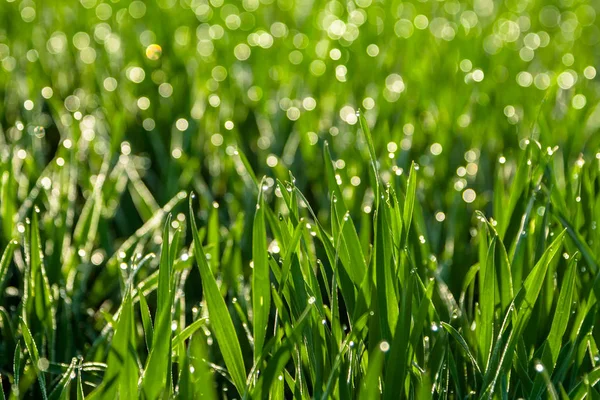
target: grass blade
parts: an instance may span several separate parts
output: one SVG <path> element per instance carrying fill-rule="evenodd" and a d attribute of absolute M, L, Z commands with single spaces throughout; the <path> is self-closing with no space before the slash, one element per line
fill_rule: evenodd
<path fill-rule="evenodd" d="M 172 379 L 171 370 L 172 332 L 171 326 L 172 320 L 173 297 L 171 292 L 172 284 L 172 264 L 170 236 L 169 232 L 171 219 L 168 215 L 163 230 L 161 254 L 159 268 L 157 307 L 154 324 L 154 329 L 151 349 L 142 378 L 141 389 L 146 398 L 167 398 L 171 396 Z"/>
<path fill-rule="evenodd" d="M 5 249 L 1 259 L 0 258 L 0 305 L 2 304 L 1 301 L 3 300 L 4 296 L 1 295 L 4 291 L 4 288 L 7 276 L 8 269 L 10 265 L 13 256 L 14 250 L 18 247 L 18 242 L 14 240 L 11 240 Z"/>
<path fill-rule="evenodd" d="M 20 318 L 20 323 L 24 341 L 31 360 L 33 369 L 36 373 L 40 387 L 43 399 L 46 400 L 48 399 L 47 394 L 45 372 L 40 370 L 40 358 L 38 348 L 24 319 Z"/>
<path fill-rule="evenodd" d="M 199 268 L 202 279 L 202 285 L 210 318 L 210 322 L 226 365 L 236 388 L 241 395 L 245 395 L 246 389 L 245 383 L 246 377 L 246 371 L 238 338 L 230 315 L 224 300 L 220 293 L 218 286 L 207 262 L 205 253 L 200 240 L 192 206 L 192 198 L 190 195 L 190 202 L 189 207 L 194 245 L 195 258 Z"/>
<path fill-rule="evenodd" d="M 259 188 L 258 200 L 254 219 L 252 247 L 253 263 L 254 264 L 252 276 L 252 295 L 254 339 L 254 362 L 256 363 L 261 355 L 265 339 L 267 328 L 269 321 L 271 297 L 270 294 L 270 269 L 267 256 L 267 243 L 262 190 Z"/>

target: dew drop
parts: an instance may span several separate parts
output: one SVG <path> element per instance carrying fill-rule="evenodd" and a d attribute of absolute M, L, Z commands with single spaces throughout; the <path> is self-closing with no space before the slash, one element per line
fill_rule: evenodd
<path fill-rule="evenodd" d="M 36 126 L 33 131 L 33 134 L 38 138 L 43 138 L 45 135 L 45 130 L 43 126 Z"/>
<path fill-rule="evenodd" d="M 544 366 L 540 363 L 536 363 L 535 368 L 535 370 L 539 373 L 543 372 L 544 370 Z"/>

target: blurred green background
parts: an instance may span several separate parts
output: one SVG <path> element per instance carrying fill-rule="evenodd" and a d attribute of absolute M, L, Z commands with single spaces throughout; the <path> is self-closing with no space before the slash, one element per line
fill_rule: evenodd
<path fill-rule="evenodd" d="M 368 187 L 368 152 L 358 128 L 356 113 L 360 108 L 371 125 L 385 181 L 397 178 L 415 159 L 422 169 L 419 190 L 420 202 L 431 223 L 433 252 L 451 261 L 458 246 L 467 251 L 468 241 L 445 240 L 437 223 L 448 215 L 446 234 L 468 237 L 468 224 L 452 222 L 472 218 L 467 206 L 491 211 L 493 181 L 500 160 L 510 159 L 528 138 L 539 140 L 543 146 L 560 146 L 558 159 L 567 164 L 581 157 L 593 160 L 600 147 L 600 86 L 595 67 L 600 59 L 600 31 L 596 17 L 600 9 L 599 1 L 371 1 L 197 1 L 43 1 L 3 1 L 0 7 L 0 128 L 0 154 L 4 163 L 11 159 L 23 171 L 21 197 L 26 196 L 28 183 L 37 181 L 45 167 L 67 144 L 78 150 L 76 159 L 83 196 L 87 197 L 105 159 L 114 168 L 113 181 L 126 174 L 130 188 L 111 205 L 117 215 L 111 237 L 127 237 L 181 189 L 197 191 L 204 205 L 222 201 L 221 222 L 227 227 L 241 210 L 251 210 L 255 205 L 236 169 L 245 173 L 235 158 L 236 148 L 244 152 L 258 176 L 267 175 L 266 185 L 273 187 L 275 178 L 287 179 L 289 169 L 321 218 L 328 219 L 328 194 L 323 177 L 322 144 L 328 140 L 348 205 L 356 216 L 371 208 L 372 192 Z M 508 179 L 515 170 L 509 161 L 504 173 Z"/>

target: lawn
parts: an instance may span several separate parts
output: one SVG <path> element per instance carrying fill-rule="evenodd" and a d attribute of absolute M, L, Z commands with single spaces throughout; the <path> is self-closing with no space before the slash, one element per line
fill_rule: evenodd
<path fill-rule="evenodd" d="M 600 3 L 596 0 L 348 0 L 133 0 L 0 0 L 0 399 L 416 399 L 596 399 L 600 397 L 600 161 Z"/>

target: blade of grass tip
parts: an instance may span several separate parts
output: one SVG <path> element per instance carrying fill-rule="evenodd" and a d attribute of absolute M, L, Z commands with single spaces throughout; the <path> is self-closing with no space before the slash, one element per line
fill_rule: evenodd
<path fill-rule="evenodd" d="M 361 288 L 361 281 L 355 272 L 355 268 L 349 268 L 346 263 L 347 257 L 338 264 L 338 257 L 341 259 L 339 252 L 341 245 L 334 248 L 333 243 L 318 221 L 317 217 L 304 195 L 296 187 L 295 190 L 299 198 L 304 201 L 310 214 L 312 215 L 319 232 L 319 237 L 325 249 L 331 267 L 335 269 L 338 275 L 339 286 L 347 309 L 350 315 L 354 315 L 356 311 L 356 303 L 355 288 Z M 341 225 L 345 225 L 348 221 L 343 220 Z M 339 243 L 341 239 L 341 232 L 337 241 Z M 342 268 L 337 268 L 340 263 Z M 366 296 L 366 293 L 362 293 L 362 296 Z M 341 252 L 346 255 L 348 253 Z"/>
<path fill-rule="evenodd" d="M 481 211 L 477 211 L 479 219 L 485 222 L 488 228 L 488 232 L 496 238 L 496 246 L 494 256 L 494 271 L 495 269 L 500 295 L 500 303 L 502 307 L 502 311 L 506 310 L 514 298 L 512 274 L 512 269 L 506 248 L 495 227 L 484 215 Z M 483 261 L 482 265 L 486 264 L 484 259 L 479 261 Z"/>
<path fill-rule="evenodd" d="M 142 378 L 141 387 L 142 392 L 146 398 L 153 399 L 170 397 L 171 393 L 172 379 L 170 366 L 172 343 L 172 329 L 171 331 L 173 298 L 171 294 L 172 270 L 172 259 L 170 253 L 171 247 L 169 230 L 171 219 L 170 214 L 166 219 L 164 226 L 160 260 L 157 299 L 157 307 L 155 316 L 152 348 L 146 363 L 146 367 Z"/>
<path fill-rule="evenodd" d="M 153 328 L 151 316 L 149 308 L 144 295 L 142 291 L 138 291 L 139 298 L 139 302 L 140 310 L 144 332 L 145 339 L 148 352 L 152 349 L 152 342 L 154 329 Z"/>
<path fill-rule="evenodd" d="M 505 246 L 501 239 L 498 237 L 495 256 L 495 267 L 500 290 L 500 301 L 503 311 L 507 309 L 514 297 L 511 267 Z"/>
<path fill-rule="evenodd" d="M 499 235 L 503 240 L 513 213 L 518 201 L 526 186 L 530 168 L 527 162 L 531 155 L 531 150 L 532 146 L 527 146 L 527 149 L 523 152 L 518 164 L 516 174 L 510 189 L 510 195 L 508 204 L 503 211 L 504 220 L 498 220 L 498 231 Z"/>
<path fill-rule="evenodd" d="M 254 346 L 254 363 L 260 358 L 266 335 L 269 319 L 271 298 L 270 297 L 270 270 L 268 261 L 266 232 L 264 212 L 264 204 L 261 184 L 259 191 L 253 227 L 252 249 L 253 263 L 254 265 L 252 273 L 252 294 Z"/>
<path fill-rule="evenodd" d="M 69 398 L 69 394 L 74 371 L 77 362 L 77 358 L 73 358 L 70 365 L 62 376 L 60 380 L 54 388 L 50 394 L 49 400 L 66 400 Z"/>
<path fill-rule="evenodd" d="M 408 243 L 409 235 L 413 213 L 416 194 L 417 175 L 416 168 L 416 164 L 413 162 L 411 165 L 410 172 L 407 183 L 407 188 L 405 200 L 403 213 L 404 235 L 404 242 L 405 246 Z"/>
<path fill-rule="evenodd" d="M 189 325 L 176 336 L 173 340 L 173 347 L 175 348 L 181 344 L 187 339 L 193 335 L 198 329 L 206 324 L 207 318 L 200 318 Z"/>
<path fill-rule="evenodd" d="M 487 368 L 489 362 L 491 350 L 493 347 L 494 323 L 494 313 L 496 300 L 495 291 L 496 285 L 495 256 L 497 239 L 494 236 L 488 248 L 487 257 L 484 268 L 480 270 L 480 278 L 483 283 L 483 295 L 480 296 L 481 316 L 479 335 L 480 362 Z"/>
<path fill-rule="evenodd" d="M 562 339 L 567 328 L 570 317 L 577 270 L 577 254 L 572 257 L 566 272 L 564 276 L 550 332 L 548 338 L 548 342 L 552 356 L 552 370 L 557 362 L 562 343 Z"/>
<path fill-rule="evenodd" d="M 212 210 L 209 212 L 209 216 L 207 232 L 207 243 L 212 247 L 208 251 L 213 269 L 218 270 L 220 263 L 220 244 L 221 236 L 219 222 L 219 205 L 217 202 L 213 202 L 212 206 Z"/>
<path fill-rule="evenodd" d="M 20 343 L 17 343 L 14 354 L 13 359 L 13 376 L 14 384 L 18 387 L 19 385 L 21 369 L 21 347 Z"/>
<path fill-rule="evenodd" d="M 379 398 L 381 394 L 380 389 L 380 380 L 385 354 L 389 349 L 389 343 L 386 341 L 382 341 L 379 345 L 374 354 L 370 354 L 367 370 L 359 395 L 359 400 L 370 400 Z"/>
<path fill-rule="evenodd" d="M 446 330 L 461 346 L 471 361 L 476 371 L 481 375 L 481 370 L 475 358 L 471 352 L 466 341 L 455 328 L 445 322 L 442 321 L 441 324 Z"/>
<path fill-rule="evenodd" d="M 360 110 L 357 113 L 361 129 L 362 130 L 366 140 L 370 158 L 373 175 L 374 178 L 375 200 L 376 207 L 377 209 L 380 202 L 380 189 L 381 185 L 378 170 L 379 170 L 378 165 L 377 159 L 373 142 L 371 132 L 366 119 L 363 114 Z"/>
<path fill-rule="evenodd" d="M 358 235 L 352 218 L 349 214 L 343 199 L 343 195 L 337 181 L 333 167 L 333 162 L 329 150 L 329 146 L 325 142 L 324 149 L 324 160 L 326 177 L 329 190 L 335 196 L 330 200 L 334 202 L 338 217 L 341 217 L 345 222 L 339 227 L 343 234 L 339 254 L 343 264 L 348 272 L 355 285 L 360 287 L 367 269 L 366 261 L 364 256 Z M 297 193 L 301 194 L 298 190 Z M 315 215 L 315 221 L 317 220 Z"/>
<path fill-rule="evenodd" d="M 46 400 L 48 399 L 47 395 L 45 373 L 40 368 L 41 364 L 38 350 L 37 346 L 25 321 L 21 316 L 20 318 L 20 323 L 24 341 L 27 349 L 30 356 L 33 368 L 37 375 L 43 399 Z"/>
<path fill-rule="evenodd" d="M 33 297 L 35 314 L 44 327 L 51 343 L 54 343 L 53 336 L 56 329 L 54 317 L 53 301 L 51 294 L 49 282 L 46 273 L 43 260 L 43 256 L 39 231 L 38 215 L 40 210 L 36 208 L 33 213 L 31 226 L 30 247 L 30 253 L 29 257 L 31 274 L 29 295 Z"/>
<path fill-rule="evenodd" d="M 193 196 L 190 195 L 189 208 L 194 246 L 195 257 L 200 273 L 202 280 L 202 285 L 210 319 L 210 323 L 212 327 L 224 360 L 235 386 L 242 397 L 246 391 L 246 371 L 239 341 L 230 315 L 225 302 L 221 295 L 215 279 L 206 260 L 206 256 L 200 240 L 192 205 Z"/>
<path fill-rule="evenodd" d="M 132 164 L 128 164 L 125 170 L 129 179 L 128 190 L 135 207 L 143 221 L 146 221 L 152 217 L 160 208 L 151 192 L 145 184 L 135 168 L 128 166 Z"/>
<path fill-rule="evenodd" d="M 254 185 L 250 185 L 254 191 L 256 188 L 260 188 L 259 183 L 260 183 L 257 178 L 255 173 L 250 164 L 247 158 L 243 152 L 238 147 L 233 154 L 238 156 L 250 178 Z"/>
<path fill-rule="evenodd" d="M 14 251 L 18 245 L 18 242 L 15 240 L 11 240 L 5 249 L 2 256 L 0 260 L 0 305 L 1 305 L 4 298 L 1 294 L 4 293 L 4 287 L 7 274 L 10 263 L 11 263 Z"/>
<path fill-rule="evenodd" d="M 360 110 L 356 113 L 358 114 L 361 130 L 362 130 L 366 140 L 371 160 L 371 164 L 376 178 L 378 179 L 377 157 L 376 156 L 374 145 L 372 137 L 371 132 L 366 119 L 363 114 Z"/>
<path fill-rule="evenodd" d="M 342 216 L 346 214 L 347 210 L 344 200 L 343 195 L 340 189 L 335 176 L 335 171 L 333 167 L 333 162 L 331 154 L 329 148 L 328 142 L 324 142 L 324 150 L 323 152 L 325 172 L 328 188 L 330 193 L 333 193 L 331 200 L 333 202 L 338 214 L 338 215 Z"/>
<path fill-rule="evenodd" d="M 298 244 L 300 241 L 303 230 L 305 226 L 304 219 L 300 219 L 299 223 L 294 230 L 293 235 L 289 242 L 288 246 L 288 250 L 285 256 L 283 264 L 281 268 L 281 278 L 279 284 L 278 293 L 281 295 L 285 287 L 291 268 L 292 261 L 294 260 L 294 254 L 296 253 Z"/>

